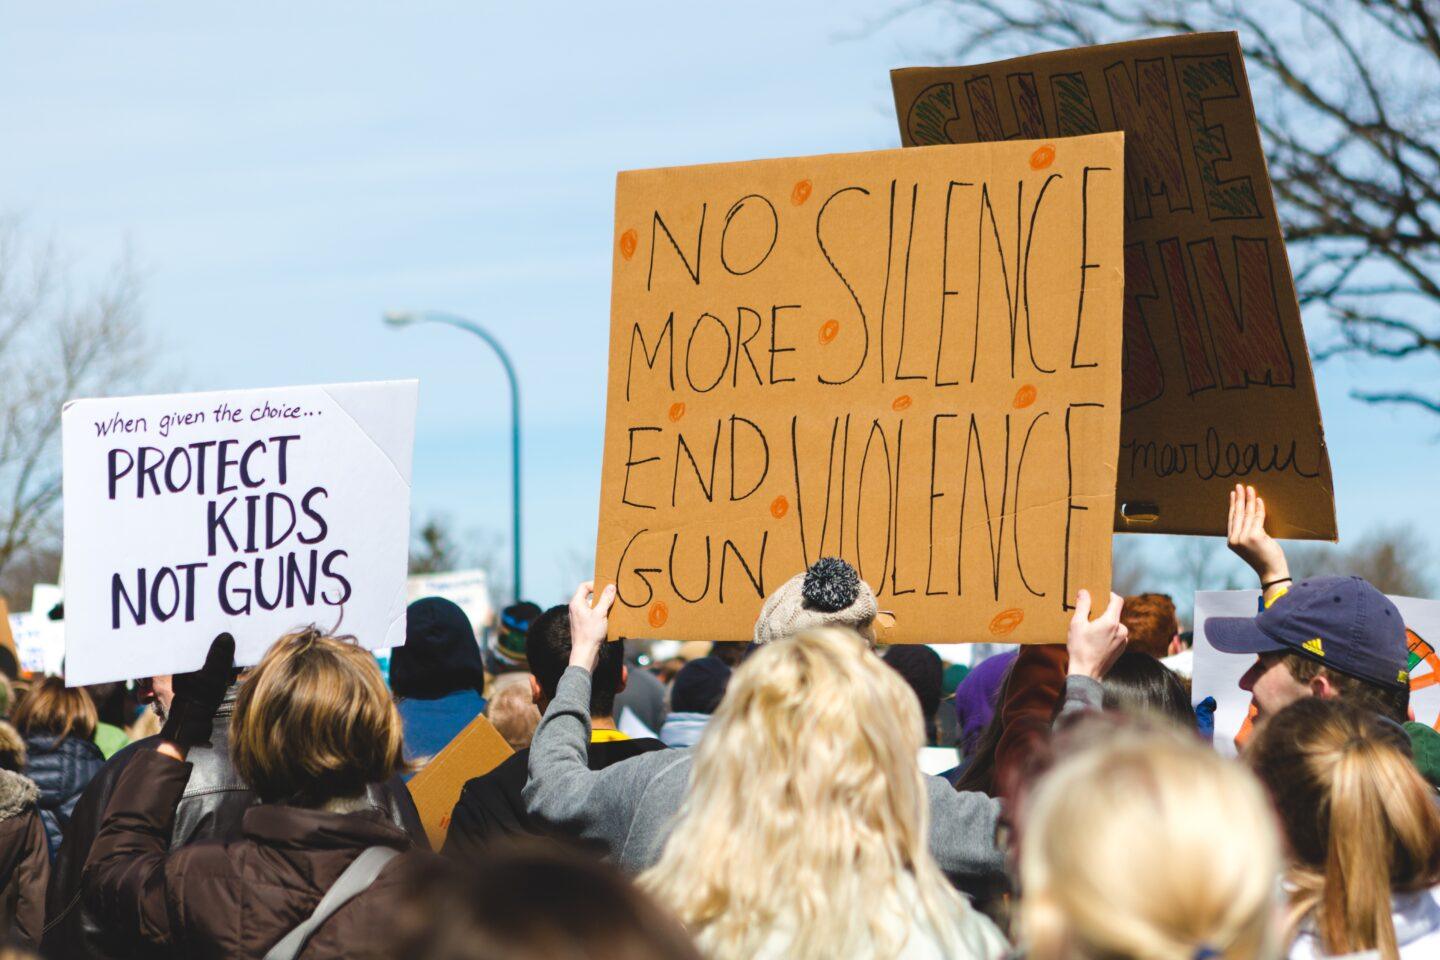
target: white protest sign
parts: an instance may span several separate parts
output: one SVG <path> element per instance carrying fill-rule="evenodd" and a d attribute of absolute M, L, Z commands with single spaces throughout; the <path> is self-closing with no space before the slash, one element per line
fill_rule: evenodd
<path fill-rule="evenodd" d="M 10 613 L 9 621 L 21 670 L 29 673 L 40 674 L 60 674 L 64 655 L 64 621 L 50 621 L 47 616 L 32 612 Z"/>
<path fill-rule="evenodd" d="M 486 571 L 479 569 L 412 575 L 407 580 L 407 603 L 428 597 L 441 597 L 452 601 L 462 609 L 471 623 L 472 631 L 477 637 L 491 619 L 493 612 Z"/>
<path fill-rule="evenodd" d="M 416 380 L 71 401 L 63 412 L 66 681 L 76 685 L 192 670 L 200 665 L 214 635 L 227 630 L 236 637 L 238 664 L 253 665 L 280 634 L 311 621 L 353 635 L 368 649 L 404 643 L 411 468 L 417 385 Z"/>
<path fill-rule="evenodd" d="M 32 589 L 32 603 L 29 611 L 39 616 L 47 617 L 54 607 L 63 601 L 63 591 L 61 585 L 55 584 L 36 583 Z"/>
<path fill-rule="evenodd" d="M 1253 656 L 1228 654 L 1217 651 L 1209 642 L 1205 632 L 1206 621 L 1212 617 L 1254 617 L 1258 611 L 1259 590 L 1197 592 L 1195 596 L 1194 671 L 1192 682 L 1192 702 L 1197 703 L 1212 695 L 1216 701 L 1214 745 L 1223 754 L 1231 756 L 1237 754 L 1236 739 L 1246 726 L 1250 708 L 1250 694 L 1238 688 L 1239 680 L 1255 661 Z M 1417 721 L 1440 729 L 1440 615 L 1440 601 L 1391 595 L 1407 627 L 1409 649 L 1410 705 Z"/>

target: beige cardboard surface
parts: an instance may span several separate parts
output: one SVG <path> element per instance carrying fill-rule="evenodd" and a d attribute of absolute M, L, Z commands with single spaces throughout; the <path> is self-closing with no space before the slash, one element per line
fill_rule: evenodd
<path fill-rule="evenodd" d="M 854 563 L 898 621 L 889 642 L 1059 642 L 1076 589 L 1107 590 L 1119 418 L 1122 291 L 1123 137 L 1108 134 L 1067 140 L 952 146 L 627 172 L 618 175 L 606 426 L 596 580 L 619 585 L 612 626 L 617 635 L 692 640 L 748 640 L 764 597 L 820 556 L 841 556 Z"/>
<path fill-rule="evenodd" d="M 1224 535 L 1228 490 L 1238 481 L 1255 484 L 1265 498 L 1273 534 L 1291 538 L 1337 539 L 1333 485 L 1309 357 L 1237 37 L 1233 32 L 1172 37 L 1044 53 L 979 66 L 899 69 L 891 72 L 902 141 L 906 146 L 1076 135 L 1116 129 L 1126 131 L 1124 396 L 1115 530 Z"/>
<path fill-rule="evenodd" d="M 433 757 L 410 781 L 408 786 L 433 849 L 440 850 L 447 834 L 452 812 L 466 781 L 491 771 L 514 752 L 484 715 L 477 715 L 446 747 Z"/>

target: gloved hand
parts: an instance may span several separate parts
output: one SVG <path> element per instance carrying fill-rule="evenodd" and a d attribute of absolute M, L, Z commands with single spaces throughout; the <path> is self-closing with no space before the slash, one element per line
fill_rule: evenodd
<path fill-rule="evenodd" d="M 160 732 L 161 738 L 185 749 L 210 742 L 215 714 L 223 700 L 232 678 L 236 643 L 229 632 L 219 635 L 213 640 L 203 665 L 198 671 L 173 677 L 173 699 L 165 722 Z"/>

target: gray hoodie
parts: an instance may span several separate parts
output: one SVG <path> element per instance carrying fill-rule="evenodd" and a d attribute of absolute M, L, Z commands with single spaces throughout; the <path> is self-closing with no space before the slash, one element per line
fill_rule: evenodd
<path fill-rule="evenodd" d="M 532 740 L 529 759 L 529 779 L 523 793 L 529 812 L 565 833 L 606 844 L 615 862 L 632 875 L 655 864 L 688 792 L 693 758 L 692 749 L 662 750 L 640 755 L 600 770 L 589 770 L 586 749 L 590 736 L 590 673 L 573 665 L 566 670 Z M 981 793 L 958 792 L 943 778 L 927 776 L 930 816 L 930 848 L 941 869 L 967 888 L 986 887 L 1004 878 L 1004 855 L 994 842 L 1000 802 Z M 1066 684 L 1067 707 L 1100 707 L 1101 685 L 1087 678 L 1071 678 Z"/>

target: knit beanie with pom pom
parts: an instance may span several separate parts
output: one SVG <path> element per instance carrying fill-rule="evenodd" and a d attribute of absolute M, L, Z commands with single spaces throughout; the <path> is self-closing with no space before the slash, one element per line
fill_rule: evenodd
<path fill-rule="evenodd" d="M 860 630 L 872 623 L 878 612 L 876 597 L 870 586 L 861 580 L 855 568 L 841 558 L 827 557 L 819 559 L 805 571 L 791 578 L 766 599 L 755 626 L 753 643 L 761 644 L 798 634 L 807 630 L 826 627 L 843 627 Z"/>

